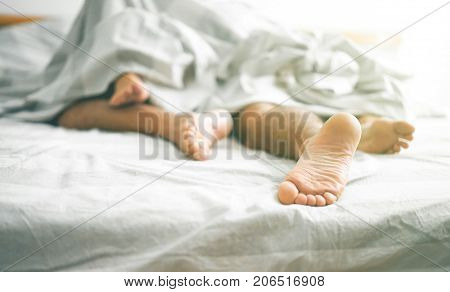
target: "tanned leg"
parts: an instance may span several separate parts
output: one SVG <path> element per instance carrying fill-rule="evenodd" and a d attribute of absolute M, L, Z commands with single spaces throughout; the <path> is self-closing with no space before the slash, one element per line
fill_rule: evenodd
<path fill-rule="evenodd" d="M 273 154 L 298 159 L 298 163 L 286 177 L 285 181 L 281 183 L 278 194 L 280 202 L 284 204 L 297 204 L 315 206 L 322 206 L 334 203 L 340 196 L 347 181 L 348 172 L 355 152 L 361 136 L 361 128 L 357 119 L 352 115 L 340 113 L 333 116 L 324 124 L 319 117 L 298 108 L 276 106 L 269 104 L 253 104 L 243 109 L 235 121 L 238 133 L 243 143 L 249 147 L 265 150 Z"/>
<path fill-rule="evenodd" d="M 177 114 L 169 112 L 157 107 L 144 104 L 133 104 L 128 106 L 116 108 L 110 106 L 107 100 L 100 99 L 81 101 L 71 106 L 59 117 L 58 121 L 59 125 L 67 128 L 86 129 L 98 128 L 107 130 L 118 131 L 133 131 L 147 134 L 160 136 L 175 143 L 185 154 L 198 160 L 202 160 L 207 159 L 212 145 L 217 141 L 227 136 L 231 130 L 232 126 L 232 121 L 230 115 L 225 111 L 220 110 L 202 114 Z"/>
<path fill-rule="evenodd" d="M 362 134 L 361 141 L 358 147 L 359 150 L 369 153 L 383 153 L 390 154 L 399 152 L 403 148 L 408 148 L 410 142 L 413 138 L 414 127 L 406 121 L 389 119 L 375 116 L 365 115 L 365 116 L 358 117 L 362 127 Z"/>
<path fill-rule="evenodd" d="M 267 103 L 255 103 L 244 108 L 235 119 L 235 128 L 239 138 L 243 144 L 250 148 L 264 150 L 272 154 L 286 158 L 299 159 L 305 141 L 318 133 L 323 125 L 323 121 L 316 115 L 310 112 L 305 111 L 300 108 L 288 108 Z"/>

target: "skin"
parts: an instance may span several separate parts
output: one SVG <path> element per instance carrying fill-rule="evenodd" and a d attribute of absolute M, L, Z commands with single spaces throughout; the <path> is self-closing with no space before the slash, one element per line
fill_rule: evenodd
<path fill-rule="evenodd" d="M 234 119 L 234 127 L 239 140 L 249 148 L 264 150 L 272 154 L 298 160 L 297 164 L 288 174 L 279 187 L 278 196 L 281 204 L 296 204 L 314 206 L 325 206 L 335 203 L 343 192 L 354 153 L 359 150 L 369 153 L 379 153 L 392 154 L 408 147 L 413 138 L 414 127 L 407 122 L 372 116 L 362 116 L 358 119 L 350 114 L 338 113 L 329 118 L 325 123 L 316 115 L 300 108 L 279 106 L 266 103 L 255 103 L 241 109 Z M 196 160 L 207 160 L 212 148 L 217 141 L 228 136 L 233 126 L 233 119 L 226 110 L 218 110 L 206 113 L 187 113 L 175 114 L 143 102 L 152 97 L 144 90 L 140 76 L 128 72 L 115 81 L 115 91 L 109 100 L 99 99 L 81 101 L 73 105 L 60 115 L 58 124 L 66 128 L 87 129 L 98 128 L 115 131 L 133 131 L 160 136 L 174 143 L 182 152 Z"/>

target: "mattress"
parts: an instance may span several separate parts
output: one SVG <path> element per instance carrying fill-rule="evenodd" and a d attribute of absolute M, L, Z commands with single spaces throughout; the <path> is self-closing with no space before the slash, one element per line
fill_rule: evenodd
<path fill-rule="evenodd" d="M 0 269 L 15 271 L 404 271 L 437 271 L 450 270 L 450 123 L 444 119 L 418 120 L 416 139 L 410 149 L 398 155 L 372 155 L 357 153 L 352 169 L 350 181 L 338 203 L 327 207 L 281 206 L 276 197 L 277 187 L 296 162 L 277 158 L 259 151 L 248 151 L 231 138 L 220 142 L 215 158 L 208 161 L 187 161 L 170 143 L 158 138 L 132 133 L 118 133 L 95 130 L 85 131 L 69 130 L 42 124 L 31 124 L 0 119 Z"/>

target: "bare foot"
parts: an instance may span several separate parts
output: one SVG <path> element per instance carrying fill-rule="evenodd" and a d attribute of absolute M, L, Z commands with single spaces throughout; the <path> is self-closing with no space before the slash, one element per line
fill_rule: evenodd
<path fill-rule="evenodd" d="M 128 73 L 119 78 L 115 83 L 115 91 L 109 102 L 110 106 L 120 106 L 133 103 L 141 103 L 149 98 L 149 94 L 143 87 L 142 81 L 138 75 L 132 73 Z"/>
<path fill-rule="evenodd" d="M 181 114 L 177 115 L 175 119 L 175 128 L 177 129 L 174 141 L 183 153 L 197 160 L 207 160 L 211 153 L 211 147 L 218 141 L 228 136 L 232 128 L 232 118 L 229 112 L 224 110 L 218 110 L 200 114 L 195 113 Z"/>
<path fill-rule="evenodd" d="M 409 148 L 409 142 L 413 140 L 414 127 L 410 124 L 404 121 L 398 121 L 385 118 L 374 117 L 372 118 L 366 118 L 362 117 L 360 120 L 362 127 L 362 135 L 358 150 L 360 150 L 369 153 L 384 153 L 388 154 L 397 153 L 403 148 Z"/>
<path fill-rule="evenodd" d="M 284 204 L 297 204 L 315 206 L 324 206 L 334 203 L 340 196 L 347 181 L 348 172 L 355 152 L 361 136 L 361 130 L 359 122 L 354 116 L 343 113 L 339 113 L 334 115 L 324 124 L 319 133 L 305 141 L 304 149 L 297 164 L 294 168 L 287 176 L 285 181 L 280 184 L 278 195 L 280 202 Z"/>

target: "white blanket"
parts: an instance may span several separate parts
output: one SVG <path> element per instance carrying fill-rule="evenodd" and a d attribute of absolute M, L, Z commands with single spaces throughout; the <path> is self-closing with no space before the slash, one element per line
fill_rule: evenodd
<path fill-rule="evenodd" d="M 415 141 L 410 149 L 399 155 L 367 155 L 358 153 L 352 168 L 351 179 L 337 205 L 320 208 L 294 205 L 285 207 L 278 202 L 276 194 L 279 183 L 295 163 L 256 152 L 269 161 L 246 159 L 239 144 L 231 140 L 221 142 L 216 159 L 202 162 L 190 161 L 143 189 L 139 189 L 183 162 L 183 157 L 176 158 L 173 153 L 178 153 L 174 146 L 159 139 L 131 133 L 112 133 L 97 131 L 72 131 L 45 125 L 36 125 L 0 120 L 0 271 L 60 235 L 108 208 L 129 195 L 133 195 L 15 266 L 10 270 L 33 270 L 174 271 L 380 271 L 442 270 L 426 258 L 450 270 L 450 138 L 441 135 L 450 131 L 449 120 L 419 121 Z M 161 151 L 151 159 L 139 159 L 139 140 L 143 140 L 147 155 L 157 148 L 171 151 L 166 158 Z"/>
<path fill-rule="evenodd" d="M 401 93 L 396 80 L 397 75 L 389 72 L 341 36 L 327 34 L 294 32 L 279 26 L 257 15 L 246 7 L 230 1 L 167 0 L 113 0 L 109 1 L 87 1 L 66 39 L 42 74 L 11 80 L 11 86 L 0 86 L 0 114 L 20 119 L 39 121 L 50 119 L 76 100 L 104 92 L 112 81 L 125 72 L 136 72 L 144 77 L 156 103 L 172 111 L 206 110 L 220 107 L 233 111 L 253 102 L 263 101 L 291 105 L 300 105 L 321 115 L 329 115 L 339 111 L 345 111 L 355 114 L 369 113 L 403 118 L 404 110 Z M 41 32 L 51 35 L 51 28 Z"/>

